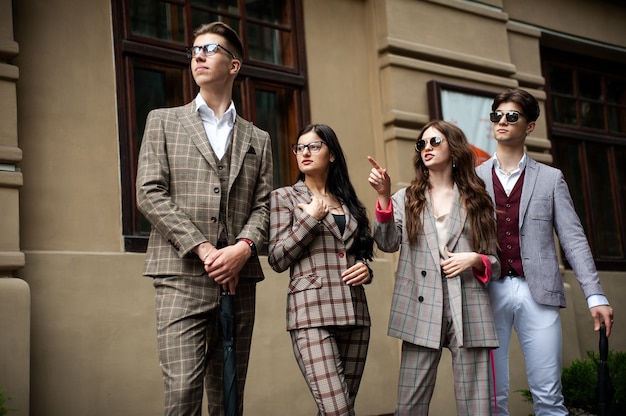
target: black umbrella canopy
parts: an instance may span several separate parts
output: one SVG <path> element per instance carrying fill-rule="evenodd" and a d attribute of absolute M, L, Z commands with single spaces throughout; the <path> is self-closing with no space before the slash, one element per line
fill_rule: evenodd
<path fill-rule="evenodd" d="M 608 364 L 608 338 L 606 335 L 606 329 L 603 324 L 600 329 L 599 344 L 600 362 L 599 360 L 597 369 L 598 373 L 598 416 L 607 416 L 609 413 L 611 399 L 614 393 L 614 388 L 611 381 Z"/>
<path fill-rule="evenodd" d="M 223 358 L 224 362 L 223 373 L 224 405 L 224 416 L 237 416 L 238 412 L 238 402 L 237 379 L 235 345 L 235 317 L 233 296 L 228 292 L 222 292 L 219 319 L 219 330 L 223 345 Z"/>

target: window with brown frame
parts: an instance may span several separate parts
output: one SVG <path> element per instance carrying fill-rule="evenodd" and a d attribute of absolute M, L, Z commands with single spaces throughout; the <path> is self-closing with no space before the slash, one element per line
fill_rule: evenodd
<path fill-rule="evenodd" d="M 548 48 L 542 48 L 542 60 L 547 93 L 546 116 L 553 148 L 554 164 L 563 171 L 577 211 L 587 235 L 599 270 L 626 270 L 626 171 L 626 159 L 626 64 L 622 63 L 569 53 Z"/>
<path fill-rule="evenodd" d="M 309 116 L 301 0 L 112 0 L 117 85 L 124 244 L 126 251 L 145 252 L 150 226 L 137 209 L 135 199 L 135 184 L 137 159 L 147 115 L 154 108 L 182 105 L 194 99 L 198 89 L 191 76 L 185 50 L 192 42 L 194 29 L 205 23 L 219 20 L 228 24 L 237 31 L 244 45 L 243 65 L 238 76 L 233 97 L 238 113 L 270 133 L 273 145 L 275 187 L 292 183 L 297 175 L 297 166 L 291 156 L 290 145 L 300 128 L 308 122 Z"/>

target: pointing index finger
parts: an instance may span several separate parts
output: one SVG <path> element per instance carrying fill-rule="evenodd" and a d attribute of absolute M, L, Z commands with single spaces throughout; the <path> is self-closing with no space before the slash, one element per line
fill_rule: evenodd
<path fill-rule="evenodd" d="M 375 160 L 370 156 L 368 156 L 368 160 L 370 163 L 375 169 L 382 170 L 382 169 L 379 164 L 378 164 L 376 160 Z"/>

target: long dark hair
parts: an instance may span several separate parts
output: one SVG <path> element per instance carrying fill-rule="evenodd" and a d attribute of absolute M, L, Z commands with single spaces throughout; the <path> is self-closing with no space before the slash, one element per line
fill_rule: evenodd
<path fill-rule="evenodd" d="M 312 132 L 316 133 L 326 144 L 330 152 L 335 158 L 333 162 L 329 164 L 329 171 L 326 186 L 327 191 L 336 197 L 341 203 L 346 205 L 350 213 L 356 218 L 358 225 L 354 243 L 348 253 L 353 255 L 358 259 L 372 260 L 373 254 L 373 246 L 374 242 L 371 231 L 370 222 L 367 216 L 365 205 L 358 198 L 349 177 L 347 165 L 345 157 L 336 134 L 330 126 L 323 124 L 312 124 L 304 127 L 298 134 L 298 138 L 307 133 Z M 301 171 L 298 176 L 298 180 L 304 181 L 305 176 Z"/>
<path fill-rule="evenodd" d="M 473 250 L 480 253 L 491 253 L 497 239 L 496 224 L 494 214 L 494 206 L 492 200 L 486 191 L 484 182 L 475 172 L 475 156 L 462 130 L 455 125 L 441 120 L 433 120 L 424 126 L 417 140 L 421 140 L 426 130 L 431 127 L 441 132 L 448 142 L 451 159 L 454 163 L 452 173 L 453 180 L 458 188 L 461 202 L 467 211 L 471 228 L 470 230 Z M 408 238 L 410 242 L 415 243 L 423 227 L 421 220 L 426 204 L 426 192 L 431 188 L 428 171 L 421 157 L 421 153 L 416 153 L 413 161 L 416 176 L 407 189 L 405 205 Z"/>

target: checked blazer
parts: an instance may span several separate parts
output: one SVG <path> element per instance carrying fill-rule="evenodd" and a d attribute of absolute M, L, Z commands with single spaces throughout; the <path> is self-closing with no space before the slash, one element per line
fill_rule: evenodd
<path fill-rule="evenodd" d="M 568 187 L 560 170 L 537 162 L 527 156 L 527 161 L 521 195 L 519 218 L 520 249 L 524 274 L 533 298 L 539 304 L 562 307 L 566 307 L 565 290 L 560 272 L 554 235 L 555 230 L 566 258 L 573 270 L 586 298 L 595 294 L 603 295 L 595 265 L 583 228 L 575 211 Z M 495 202 L 492 170 L 495 159 L 491 158 L 476 168 L 477 173 L 485 182 L 487 191 Z"/>
<path fill-rule="evenodd" d="M 191 250 L 198 244 L 207 241 L 215 245 L 220 231 L 220 199 L 221 187 L 218 172 L 221 167 L 215 164 L 213 154 L 200 115 L 196 110 L 196 105 L 193 101 L 184 106 L 154 110 L 149 113 L 139 157 L 136 187 L 138 206 L 152 226 L 147 252 L 144 275 L 151 276 L 184 275 L 205 275 L 203 264 Z M 225 217 L 229 244 L 234 244 L 238 238 L 249 238 L 260 248 L 266 240 L 269 221 L 269 194 L 273 186 L 271 142 L 268 133 L 259 129 L 249 122 L 237 115 L 229 145 L 232 149 Z M 258 257 L 253 256 L 241 271 L 241 278 L 249 278 L 258 281 L 264 279 Z"/>
<path fill-rule="evenodd" d="M 311 202 L 312 194 L 302 180 L 293 185 L 274 190 L 270 196 L 271 216 L 269 236 L 268 261 L 273 270 L 280 272 L 290 269 L 290 277 L 287 300 L 287 330 L 315 327 L 347 325 L 370 326 L 370 318 L 364 289 L 362 285 L 350 286 L 342 282 L 340 274 L 360 260 L 347 253 L 354 241 L 354 237 L 357 227 L 357 221 L 350 213 L 344 204 L 343 208 L 346 218 L 346 226 L 342 236 L 331 214 L 319 221 L 298 208 L 298 204 Z"/>
<path fill-rule="evenodd" d="M 486 286 L 475 277 L 471 269 L 465 271 L 456 277 L 443 280 L 442 275 L 440 247 L 438 242 L 436 225 L 429 194 L 426 193 L 427 204 L 422 215 L 423 232 L 419 236 L 416 244 L 410 246 L 407 235 L 405 216 L 405 204 L 406 188 L 402 188 L 392 196 L 394 220 L 385 222 L 374 221 L 374 238 L 379 248 L 385 252 L 400 251 L 389 322 L 388 335 L 416 345 L 434 349 L 440 349 L 443 317 L 443 293 L 442 284 L 447 284 L 451 312 L 453 316 L 453 323 L 459 347 L 498 347 L 498 341 Z M 465 252 L 472 251 L 469 224 L 466 211 L 460 202 L 458 190 L 455 184 L 453 202 L 450 213 L 447 246 L 450 252 Z M 499 276 L 500 268 L 494 245 L 492 253 L 486 253 L 492 265 L 492 276 Z"/>

